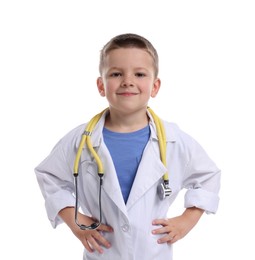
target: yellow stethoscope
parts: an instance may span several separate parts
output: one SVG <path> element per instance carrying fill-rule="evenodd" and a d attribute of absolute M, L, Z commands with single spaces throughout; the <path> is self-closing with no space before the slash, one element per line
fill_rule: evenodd
<path fill-rule="evenodd" d="M 73 173 L 75 181 L 75 194 L 76 198 L 75 207 L 75 223 L 83 230 L 92 230 L 97 228 L 100 226 L 102 218 L 101 201 L 101 190 L 103 182 L 104 168 L 102 162 L 94 148 L 91 142 L 91 138 L 92 132 L 94 128 L 102 116 L 108 109 L 108 108 L 100 113 L 94 116 L 89 122 L 86 127 L 85 131 L 83 132 L 74 163 L 74 173 Z M 93 156 L 96 162 L 98 169 L 99 182 L 100 186 L 99 191 L 99 202 L 100 216 L 98 221 L 93 223 L 90 225 L 79 224 L 78 219 L 78 181 L 79 167 L 79 163 L 81 156 L 82 151 L 85 144 L 86 144 L 89 150 Z M 165 130 L 162 122 L 158 116 L 154 113 L 152 109 L 148 107 L 147 108 L 151 115 L 155 123 L 159 142 L 160 156 L 162 163 L 166 166 L 166 139 Z M 160 198 L 162 200 L 167 197 L 171 195 L 171 190 L 169 186 L 169 177 L 167 171 L 162 178 L 162 182 L 158 187 L 157 191 Z"/>

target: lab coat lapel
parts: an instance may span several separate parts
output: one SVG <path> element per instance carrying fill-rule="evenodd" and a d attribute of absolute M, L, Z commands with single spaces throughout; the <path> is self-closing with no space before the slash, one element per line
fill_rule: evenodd
<path fill-rule="evenodd" d="M 105 192 L 121 211 L 127 216 L 127 211 L 126 207 L 121 191 L 114 165 L 112 159 L 108 150 L 105 144 L 102 142 L 98 151 L 98 153 L 101 159 L 104 166 L 105 175 L 104 178 L 103 185 L 103 189 Z"/>
<path fill-rule="evenodd" d="M 122 212 L 127 216 L 127 211 L 126 207 L 121 191 L 114 165 L 108 149 L 102 140 L 102 133 L 107 112 L 106 111 L 98 122 L 95 128 L 91 137 L 91 141 L 95 150 L 97 150 L 97 152 L 99 156 L 102 161 L 104 169 L 103 186 L 103 190 Z M 91 160 L 95 160 L 91 154 Z M 97 171 L 93 174 L 97 175 Z M 78 147 L 78 143 L 77 143 L 77 149 Z"/>
<path fill-rule="evenodd" d="M 144 151 L 144 153 L 137 172 L 129 197 L 127 203 L 127 210 L 129 210 L 135 202 L 141 198 L 154 184 L 158 182 L 160 178 L 164 175 L 167 170 L 166 168 L 161 161 L 160 158 L 158 146 L 158 142 L 154 140 L 148 142 L 148 144 Z"/>

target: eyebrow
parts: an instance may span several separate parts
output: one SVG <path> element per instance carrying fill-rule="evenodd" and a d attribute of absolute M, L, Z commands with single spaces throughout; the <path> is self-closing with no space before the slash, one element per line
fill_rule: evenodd
<path fill-rule="evenodd" d="M 110 67 L 108 71 L 113 70 L 123 70 L 123 68 L 119 67 Z M 148 69 L 144 67 L 135 67 L 134 70 L 144 70 L 148 71 Z"/>

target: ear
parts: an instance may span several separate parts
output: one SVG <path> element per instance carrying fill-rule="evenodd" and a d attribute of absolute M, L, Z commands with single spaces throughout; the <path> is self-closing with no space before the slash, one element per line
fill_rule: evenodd
<path fill-rule="evenodd" d="M 98 77 L 97 80 L 97 86 L 99 93 L 102 97 L 105 97 L 105 91 L 103 82 L 102 77 Z"/>
<path fill-rule="evenodd" d="M 154 82 L 153 87 L 151 92 L 151 96 L 152 98 L 156 97 L 157 94 L 160 88 L 161 84 L 161 82 L 159 78 L 157 78 Z"/>

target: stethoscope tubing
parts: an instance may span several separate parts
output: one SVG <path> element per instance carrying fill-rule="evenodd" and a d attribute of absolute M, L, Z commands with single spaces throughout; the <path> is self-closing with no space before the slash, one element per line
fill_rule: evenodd
<path fill-rule="evenodd" d="M 98 155 L 94 149 L 90 139 L 93 130 L 96 125 L 102 116 L 108 109 L 108 107 L 100 113 L 94 116 L 89 122 L 86 127 L 85 131 L 83 132 L 74 163 L 74 170 L 75 194 L 76 199 L 75 200 L 75 223 L 83 230 L 92 230 L 96 229 L 100 226 L 102 219 L 101 197 L 103 181 L 104 171 L 102 162 Z M 78 206 L 79 201 L 78 196 L 78 184 L 79 164 L 82 151 L 85 144 L 86 144 L 89 150 L 93 156 L 97 164 L 98 168 L 98 175 L 100 179 L 99 185 L 99 220 L 89 225 L 80 224 L 78 220 L 78 210 L 79 204 Z M 158 117 L 153 111 L 152 109 L 148 107 L 148 110 L 151 114 L 156 126 L 159 143 L 160 153 L 160 158 L 163 164 L 166 166 L 166 139 L 165 130 L 162 121 Z M 163 182 L 158 187 L 158 193 L 161 200 L 171 195 L 171 190 L 169 186 L 169 181 L 168 172 L 166 172 L 163 177 Z"/>
<path fill-rule="evenodd" d="M 99 202 L 98 200 L 99 206 L 99 219 L 98 221 L 93 223 L 90 225 L 88 225 L 80 224 L 78 220 L 78 210 L 79 206 L 78 197 L 78 176 L 75 176 L 75 198 L 76 196 L 75 203 L 75 223 L 79 226 L 81 230 L 92 230 L 96 229 L 101 225 L 102 219 L 102 213 L 101 200 L 102 194 L 103 176 L 100 177 L 99 188 Z"/>

